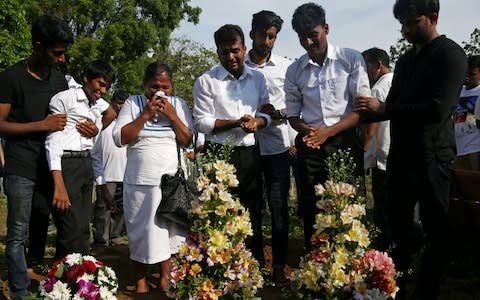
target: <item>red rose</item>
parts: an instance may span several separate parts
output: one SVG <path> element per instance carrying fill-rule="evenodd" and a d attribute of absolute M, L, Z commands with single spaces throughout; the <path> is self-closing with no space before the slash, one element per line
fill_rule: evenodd
<path fill-rule="evenodd" d="M 84 260 L 83 266 L 85 269 L 87 273 L 94 273 L 97 267 L 95 263 L 91 261 L 87 260 L 85 262 Z"/>
<path fill-rule="evenodd" d="M 64 277 L 66 282 L 71 283 L 69 282 L 74 282 L 86 272 L 84 271 L 86 271 L 84 266 L 76 264 L 77 265 L 70 266 L 64 273 Z"/>

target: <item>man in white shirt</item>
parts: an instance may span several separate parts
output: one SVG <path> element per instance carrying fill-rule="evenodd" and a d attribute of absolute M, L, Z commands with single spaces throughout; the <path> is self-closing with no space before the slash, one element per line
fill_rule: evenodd
<path fill-rule="evenodd" d="M 386 165 L 390 144 L 390 131 L 389 120 L 384 121 L 369 123 L 365 133 L 365 168 L 372 168 L 372 192 L 374 200 L 374 224 L 381 230 L 377 238 L 377 246 L 379 249 L 386 250 L 387 243 L 385 235 L 386 231 L 385 218 L 385 193 Z M 366 63 L 368 76 L 372 87 L 372 96 L 384 102 L 389 92 L 393 76 L 389 66 L 390 59 L 386 51 L 378 48 L 370 48 L 362 53 Z"/>
<path fill-rule="evenodd" d="M 256 135 L 258 140 L 261 163 L 268 199 L 268 205 L 271 212 L 272 230 L 273 280 L 275 284 L 282 285 L 286 283 L 284 272 L 288 247 L 288 203 L 290 180 L 290 172 L 289 149 L 290 145 L 286 115 L 286 110 L 284 86 L 286 70 L 291 63 L 289 59 L 276 55 L 271 52 L 277 36 L 281 29 L 283 21 L 279 16 L 272 12 L 263 10 L 253 15 L 250 37 L 253 43 L 252 48 L 248 53 L 245 60 L 245 64 L 252 69 L 260 71 L 265 77 L 267 81 L 270 103 L 260 109 L 271 116 L 272 122 L 269 127 L 258 131 Z"/>
<path fill-rule="evenodd" d="M 370 88 L 364 60 L 359 52 L 351 49 L 335 47 L 327 42 L 327 36 L 329 28 L 325 21 L 325 10 L 320 6 L 313 3 L 308 3 L 298 7 L 295 11 L 292 20 L 293 29 L 297 32 L 301 45 L 308 52 L 290 66 L 287 72 L 285 86 L 288 119 L 293 128 L 299 132 L 296 141 L 299 163 L 302 176 L 301 180 L 304 211 L 304 222 L 305 244 L 308 252 L 311 248 L 310 238 L 313 233 L 314 218 L 318 211 L 314 189 L 314 185 L 326 181 L 328 175 L 326 170 L 325 159 L 339 149 L 349 149 L 356 165 L 353 175 L 362 181 L 364 177 L 363 162 L 363 144 L 359 137 L 356 126 L 359 119 L 359 114 L 353 111 L 353 103 L 356 96 L 365 95 L 370 95 Z"/>
<path fill-rule="evenodd" d="M 476 171 L 480 171 L 480 129 L 476 126 L 480 117 L 480 105 L 478 100 L 480 96 L 480 55 L 468 56 L 468 69 L 463 87 L 460 94 L 460 98 L 454 114 L 456 146 L 457 150 L 456 168 Z"/>
<path fill-rule="evenodd" d="M 67 114 L 67 124 L 63 130 L 48 134 L 45 144 L 48 164 L 54 181 L 54 192 L 52 204 L 55 223 L 57 230 L 56 250 L 55 259 L 59 259 L 70 253 L 78 252 L 86 255 L 89 250 L 90 222 L 93 182 L 93 172 L 90 153 L 94 143 L 93 138 L 82 137 L 75 127 L 82 126 L 82 122 L 90 119 L 96 124 L 101 124 L 102 114 L 106 118 L 111 118 L 113 111 L 101 97 L 106 94 L 115 78 L 113 71 L 109 65 L 102 61 L 94 61 L 86 67 L 83 77 L 83 87 L 74 87 L 53 96 L 50 102 L 50 109 L 53 114 Z"/>
<path fill-rule="evenodd" d="M 93 228 L 92 228 L 94 244 L 96 246 L 121 244 L 121 235 L 125 230 L 125 224 L 123 216 L 123 181 L 127 160 L 126 147 L 117 147 L 114 142 L 112 132 L 116 122 L 116 118 L 99 134 L 91 152 L 92 163 L 93 167 L 93 173 L 97 187 L 96 188 L 96 199 L 94 207 Z M 114 112 L 118 115 L 125 101 L 129 96 L 128 92 L 121 90 L 116 90 L 112 97 L 111 106 Z"/>
<path fill-rule="evenodd" d="M 259 72 L 245 67 L 244 62 L 246 51 L 243 32 L 239 26 L 227 24 L 216 30 L 214 36 L 220 63 L 198 78 L 195 83 L 193 92 L 195 105 L 194 110 L 195 125 L 198 131 L 205 134 L 205 148 L 210 149 L 217 144 L 226 144 L 233 143 L 235 147 L 231 157 L 231 162 L 236 167 L 239 185 L 235 192 L 239 197 L 241 202 L 249 211 L 252 224 L 253 236 L 247 241 L 247 245 L 256 259 L 262 264 L 264 263 L 261 223 L 262 186 L 261 182 L 259 154 L 255 141 L 254 133 L 260 128 L 267 126 L 271 120 L 270 116 L 259 111 L 262 105 L 269 103 L 268 91 L 265 77 Z"/>

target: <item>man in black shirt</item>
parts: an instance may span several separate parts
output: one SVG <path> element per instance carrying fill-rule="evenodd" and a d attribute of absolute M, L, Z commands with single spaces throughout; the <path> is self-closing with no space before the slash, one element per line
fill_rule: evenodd
<path fill-rule="evenodd" d="M 466 57 L 462 48 L 446 37 L 438 34 L 436 27 L 438 19 L 439 0 L 397 0 L 394 6 L 394 15 L 402 25 L 402 34 L 414 46 L 400 57 L 396 65 L 391 90 L 384 104 L 373 98 L 357 97 L 356 110 L 368 117 L 372 114 L 381 114 L 382 118 L 391 120 L 391 146 L 387 164 L 387 193 L 386 214 L 390 241 L 395 244 L 392 255 L 398 270 L 405 271 L 410 267 L 412 257 L 424 243 L 424 249 L 414 296 L 407 299 L 436 299 L 442 274 L 445 270 L 448 256 L 445 241 L 448 221 L 447 217 L 449 202 L 449 175 L 451 163 L 455 157 L 455 141 L 453 131 L 452 115 L 466 71 Z M 414 226 L 413 217 L 414 207 L 417 201 L 420 205 L 420 212 L 424 235 L 420 235 Z M 400 292 L 406 291 L 400 282 Z"/>
<path fill-rule="evenodd" d="M 14 299 L 18 299 L 30 293 L 27 289 L 30 283 L 27 271 L 26 259 L 24 254 L 33 197 L 39 197 L 43 195 L 44 199 L 52 199 L 47 193 L 52 193 L 51 186 L 47 181 L 50 177 L 46 159 L 44 142 L 47 132 L 62 130 L 66 123 L 66 115 L 49 115 L 49 103 L 52 96 L 56 93 L 68 88 L 64 75 L 55 68 L 60 63 L 65 63 L 65 54 L 67 50 L 67 46 L 73 42 L 73 36 L 66 23 L 56 18 L 49 16 L 42 16 L 34 21 L 31 31 L 33 51 L 30 57 L 17 63 L 4 71 L 0 75 L 0 134 L 5 137 L 5 171 L 4 183 L 8 204 L 7 236 L 6 241 L 6 255 L 10 296 Z"/>

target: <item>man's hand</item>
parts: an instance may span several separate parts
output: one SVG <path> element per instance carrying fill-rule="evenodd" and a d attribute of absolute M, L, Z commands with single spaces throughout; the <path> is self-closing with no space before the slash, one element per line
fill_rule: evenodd
<path fill-rule="evenodd" d="M 248 133 L 252 133 L 256 132 L 257 128 L 257 121 L 253 116 L 246 114 L 241 118 L 241 122 L 240 126 L 244 131 Z"/>
<path fill-rule="evenodd" d="M 84 137 L 88 138 L 92 138 L 96 136 L 98 134 L 99 130 L 95 124 L 91 119 L 86 119 L 85 121 L 76 123 L 76 127 L 77 131 Z"/>
<path fill-rule="evenodd" d="M 66 125 L 67 121 L 67 119 L 66 114 L 58 114 L 52 115 L 54 114 L 50 114 L 43 120 L 46 131 L 50 132 L 59 131 L 63 130 Z"/>
<path fill-rule="evenodd" d="M 359 113 L 367 112 L 370 113 L 374 113 L 378 114 L 383 113 L 384 107 L 383 108 L 383 103 L 381 102 L 377 99 L 373 97 L 369 97 L 359 96 L 356 99 L 354 106 L 354 110 Z"/>
<path fill-rule="evenodd" d="M 320 147 L 331 135 L 330 129 L 328 127 L 324 128 L 311 128 L 308 134 L 302 138 L 304 142 L 308 147 L 315 149 L 320 149 Z"/>

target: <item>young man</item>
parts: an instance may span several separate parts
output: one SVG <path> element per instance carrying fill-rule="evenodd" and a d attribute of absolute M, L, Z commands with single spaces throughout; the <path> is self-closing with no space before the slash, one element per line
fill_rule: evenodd
<path fill-rule="evenodd" d="M 284 272 L 288 247 L 288 204 L 290 180 L 290 165 L 289 150 L 290 144 L 286 114 L 286 110 L 284 86 L 286 70 L 292 61 L 272 53 L 277 36 L 281 29 L 283 20 L 273 12 L 263 10 L 253 15 L 250 37 L 253 43 L 252 48 L 248 53 L 245 60 L 247 66 L 262 73 L 267 81 L 270 103 L 262 107 L 261 111 L 270 115 L 272 119 L 272 123 L 269 127 L 259 131 L 256 134 L 258 141 L 262 171 L 264 176 L 272 222 L 273 279 L 276 284 L 281 285 L 286 283 Z"/>
<path fill-rule="evenodd" d="M 353 175 L 360 180 L 364 179 L 363 158 L 363 145 L 355 127 L 359 119 L 359 114 L 353 111 L 353 105 L 355 97 L 361 95 L 370 96 L 370 87 L 363 58 L 359 52 L 351 49 L 335 47 L 327 42 L 329 27 L 325 20 L 325 10 L 320 6 L 313 3 L 308 3 L 296 8 L 292 20 L 293 29 L 297 32 L 301 45 L 307 52 L 289 67 L 286 76 L 285 88 L 287 105 L 287 114 L 290 124 L 298 133 L 296 143 L 301 179 L 301 185 L 303 201 L 305 244 L 307 251 L 311 251 L 311 240 L 315 216 L 319 212 L 316 206 L 317 198 L 314 191 L 314 185 L 325 182 L 327 178 L 325 159 L 339 149 L 349 149 L 356 165 Z"/>
<path fill-rule="evenodd" d="M 396 246 L 391 253 L 398 271 L 406 272 L 411 266 L 412 257 L 423 245 L 423 236 L 419 236 L 414 223 L 414 208 L 417 202 L 420 204 L 420 215 L 425 236 L 425 244 L 414 296 L 404 299 L 437 299 L 440 281 L 448 263 L 448 249 L 445 245 L 445 234 L 448 230 L 449 176 L 452 161 L 455 157 L 455 145 L 452 115 L 467 68 L 466 58 L 463 49 L 451 40 L 439 34 L 436 29 L 439 13 L 439 0 L 397 0 L 394 6 L 394 15 L 401 22 L 403 36 L 414 46 L 400 57 L 395 66 L 394 77 L 389 95 L 384 103 L 374 98 L 358 97 L 355 109 L 368 115 L 373 113 L 390 120 L 391 136 L 391 145 L 387 165 L 387 189 L 386 216 L 391 240 Z M 405 278 L 399 282 L 401 294 L 405 292 Z"/>
<path fill-rule="evenodd" d="M 90 118 L 95 124 L 101 124 L 102 113 L 107 118 L 113 113 L 107 102 L 100 98 L 106 94 L 111 85 L 115 80 L 115 76 L 110 66 L 102 61 L 94 61 L 86 67 L 83 77 L 83 87 L 73 87 L 57 94 L 51 99 L 50 108 L 53 114 L 67 114 L 67 123 L 64 130 L 55 132 L 48 135 L 45 143 L 47 158 L 54 183 L 54 192 L 52 205 L 57 233 L 55 258 L 59 259 L 67 254 L 75 252 L 87 254 L 89 250 L 90 222 L 93 182 L 93 172 L 90 151 L 93 146 L 93 139 L 82 136 L 75 128 Z"/>
<path fill-rule="evenodd" d="M 475 114 L 475 110 L 478 105 L 480 94 L 480 56 L 477 55 L 468 57 L 468 69 L 463 87 L 460 94 L 460 98 L 454 113 L 456 148 L 457 149 L 456 168 L 467 170 L 480 171 L 480 130 L 477 126 Z"/>
<path fill-rule="evenodd" d="M 121 243 L 120 236 L 125 230 L 125 223 L 123 217 L 123 181 L 126 165 L 126 147 L 117 147 L 114 142 L 112 133 L 116 122 L 114 119 L 99 135 L 93 147 L 91 154 L 93 166 L 93 172 L 97 186 L 96 191 L 97 197 L 94 208 L 93 233 L 94 245 L 101 246 L 106 244 L 113 245 Z M 129 96 L 128 92 L 121 90 L 117 90 L 113 95 L 111 105 L 117 116 L 120 111 L 125 101 Z"/>
<path fill-rule="evenodd" d="M 270 121 L 270 116 L 259 111 L 262 105 L 269 103 L 268 91 L 265 78 L 260 72 L 245 67 L 244 62 L 246 51 L 243 32 L 239 26 L 227 24 L 221 27 L 215 32 L 214 36 L 220 63 L 198 78 L 194 86 L 194 119 L 197 130 L 205 134 L 206 148 L 212 147 L 213 143 L 224 144 L 233 142 L 235 147 L 230 160 L 236 168 L 239 185 L 236 191 L 242 203 L 249 211 L 252 224 L 253 236 L 249 240 L 247 245 L 252 251 L 255 258 L 263 265 L 264 261 L 261 224 L 262 188 L 259 155 L 254 135 L 257 130 L 266 126 Z"/>
<path fill-rule="evenodd" d="M 34 197 L 41 197 L 45 203 L 52 195 L 52 186 L 45 157 L 45 149 L 44 145 L 46 133 L 63 129 L 66 123 L 66 118 L 65 114 L 49 115 L 48 107 L 51 97 L 56 93 L 68 88 L 67 83 L 62 73 L 57 70 L 58 64 L 65 63 L 65 55 L 67 48 L 73 41 L 73 36 L 66 23 L 52 16 L 41 16 L 33 22 L 31 31 L 33 52 L 27 59 L 20 61 L 0 74 L 0 133 L 5 139 L 5 156 L 4 179 L 5 192 L 8 202 L 7 234 L 5 254 L 7 262 L 10 293 L 11 299 L 18 299 L 30 293 L 27 289 L 30 282 L 27 272 L 24 245 L 27 237 L 32 205 Z"/>
<path fill-rule="evenodd" d="M 386 166 L 388 153 L 390 145 L 390 136 L 389 121 L 383 121 L 381 122 L 373 122 L 368 124 L 365 134 L 365 168 L 371 168 L 372 172 L 372 192 L 374 200 L 374 223 L 380 230 L 376 245 L 379 248 L 385 250 L 387 246 L 386 238 L 385 213 L 385 194 Z M 370 48 L 362 53 L 366 63 L 368 76 L 372 87 L 372 96 L 384 103 L 390 89 L 393 76 L 389 66 L 390 59 L 386 51 L 378 48 Z"/>

